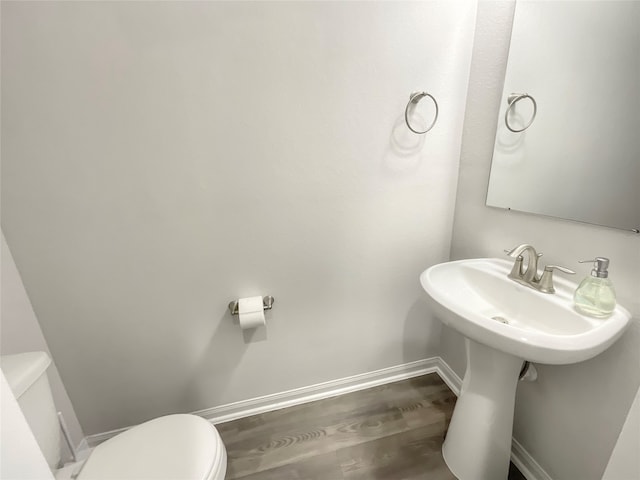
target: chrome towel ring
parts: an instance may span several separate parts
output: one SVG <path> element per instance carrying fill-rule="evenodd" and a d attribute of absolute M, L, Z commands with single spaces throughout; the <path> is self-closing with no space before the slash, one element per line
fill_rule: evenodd
<path fill-rule="evenodd" d="M 536 117 L 537 111 L 537 104 L 534 98 L 530 95 L 526 93 L 512 93 L 508 98 L 508 105 L 507 109 L 505 113 L 505 123 L 507 128 L 512 132 L 517 133 L 522 132 L 527 129 L 531 126 Z M 509 114 L 517 102 L 521 100 L 526 98 L 530 99 L 533 105 L 533 113 L 531 119 L 527 125 L 520 129 L 513 129 L 509 123 Z"/>
<path fill-rule="evenodd" d="M 414 92 L 410 94 L 410 99 L 405 109 L 405 121 L 408 128 L 413 132 L 417 134 L 424 134 L 428 132 L 432 129 L 436 122 L 438 117 L 439 111 L 438 103 L 434 97 L 430 94 L 426 92 Z M 435 106 L 435 113 L 434 118 L 431 124 L 423 131 L 419 131 L 413 128 L 410 123 L 409 118 L 409 110 L 412 105 L 416 106 L 423 97 L 429 97 L 433 102 Z"/>

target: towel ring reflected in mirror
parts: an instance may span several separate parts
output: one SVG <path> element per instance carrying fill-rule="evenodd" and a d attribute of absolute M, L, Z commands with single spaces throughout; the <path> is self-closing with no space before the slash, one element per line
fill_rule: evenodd
<path fill-rule="evenodd" d="M 412 132 L 420 135 L 425 134 L 431 130 L 434 126 L 438 118 L 439 111 L 439 107 L 437 102 L 435 98 L 430 94 L 426 92 L 412 92 L 409 101 L 405 109 L 405 121 L 407 126 Z M 409 120 L 409 110 L 412 105 L 417 105 L 420 100 L 425 97 L 429 97 L 433 101 L 435 108 L 435 114 L 432 122 L 424 131 L 420 131 L 413 128 Z"/>
<path fill-rule="evenodd" d="M 517 93 L 513 93 L 507 98 L 508 104 L 507 109 L 505 113 L 505 122 L 506 126 L 511 132 L 518 133 L 522 132 L 529 128 L 532 124 L 536 117 L 537 111 L 537 104 L 534 98 L 530 95 L 526 93 L 519 94 Z M 512 110 L 515 106 L 517 102 L 526 98 L 530 99 L 533 105 L 533 113 L 531 119 L 527 125 L 520 129 L 515 129 L 510 125 L 509 120 L 509 115 Z"/>

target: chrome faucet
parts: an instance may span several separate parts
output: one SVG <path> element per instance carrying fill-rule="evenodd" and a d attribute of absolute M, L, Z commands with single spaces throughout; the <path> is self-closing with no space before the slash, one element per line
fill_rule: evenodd
<path fill-rule="evenodd" d="M 537 253 L 534 247 L 528 244 L 522 244 L 510 250 L 504 250 L 508 255 L 516 259 L 512 269 L 508 277 L 517 282 L 544 293 L 554 293 L 555 289 L 553 285 L 553 272 L 557 270 L 567 274 L 575 274 L 575 272 L 562 266 L 552 265 L 545 266 L 542 275 L 538 275 L 538 260 L 542 255 L 542 253 Z M 526 270 L 524 266 L 524 253 L 527 254 Z"/>

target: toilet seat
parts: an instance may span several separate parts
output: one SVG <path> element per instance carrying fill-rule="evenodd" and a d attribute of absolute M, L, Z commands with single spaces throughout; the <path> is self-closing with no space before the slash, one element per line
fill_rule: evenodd
<path fill-rule="evenodd" d="M 146 480 L 224 480 L 227 459 L 225 448 L 215 427 L 203 418 L 194 415 L 177 414 L 157 418 L 132 428 L 106 441 L 95 448 L 80 471 L 77 480 L 113 480 L 117 479 Z"/>

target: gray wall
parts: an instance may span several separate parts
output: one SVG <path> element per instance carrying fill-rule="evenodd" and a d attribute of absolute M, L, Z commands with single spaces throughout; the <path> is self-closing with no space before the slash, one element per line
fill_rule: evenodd
<path fill-rule="evenodd" d="M 538 366 L 539 378 L 536 383 L 521 383 L 518 388 L 514 436 L 555 480 L 600 479 L 640 383 L 640 291 L 640 237 L 630 233 L 554 219 L 489 208 L 485 206 L 485 198 L 504 77 L 513 11 L 513 2 L 480 2 L 479 6 L 465 120 L 452 244 L 452 258 L 499 257 L 504 249 L 522 243 L 530 243 L 544 253 L 543 262 L 569 266 L 584 276 L 589 272 L 589 266 L 579 266 L 576 261 L 598 255 L 611 257 L 611 277 L 617 289 L 619 302 L 628 308 L 634 316 L 631 327 L 621 339 L 607 351 L 590 361 L 570 366 Z M 441 346 L 444 358 L 462 375 L 465 363 L 463 342 L 460 336 L 449 330 L 443 330 Z M 535 189 L 535 184 L 521 187 Z"/>
<path fill-rule="evenodd" d="M 161 414 L 202 409 L 429 357 L 436 354 L 441 324 L 429 316 L 417 279 L 422 269 L 448 259 L 461 135 L 476 6 L 471 2 L 327 3 L 321 2 L 2 2 L 2 226 L 43 330 L 86 434 L 132 425 Z M 227 313 L 229 300 L 258 294 L 275 296 L 266 333 L 243 334 Z M 429 90 L 440 102 L 440 118 L 431 135 L 417 137 L 404 128 L 402 117 L 409 94 L 415 90 Z M 421 116 L 430 116 L 426 101 L 420 104 Z"/>
<path fill-rule="evenodd" d="M 617 440 L 603 477 L 603 480 L 616 480 L 640 478 L 640 458 L 638 458 L 638 452 L 640 452 L 640 388 L 636 394 L 631 408 L 627 416 L 620 434 Z"/>

